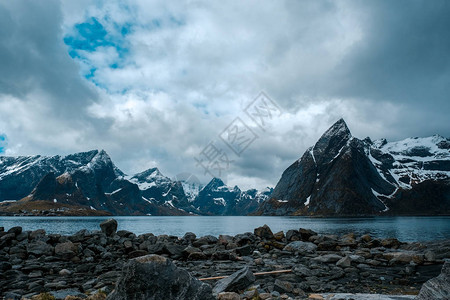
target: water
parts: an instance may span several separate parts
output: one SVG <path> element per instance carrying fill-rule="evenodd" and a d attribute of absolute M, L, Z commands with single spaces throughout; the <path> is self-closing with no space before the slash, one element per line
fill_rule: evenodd
<path fill-rule="evenodd" d="M 161 217 L 153 216 L 118 216 L 114 217 L 119 223 L 119 230 L 123 229 L 136 233 L 134 234 L 152 233 L 156 235 L 164 234 L 182 236 L 188 231 L 193 232 L 198 236 L 202 236 L 210 234 L 216 236 L 223 234 L 233 235 L 246 232 L 253 232 L 254 228 L 267 224 L 275 232 L 283 230 L 285 232 L 290 229 L 308 228 L 323 234 L 342 234 L 353 232 L 360 234 L 368 233 L 375 237 L 382 238 L 392 237 L 404 241 L 420 241 L 444 239 L 450 239 L 450 217 L 384 217 L 362 218 L 311 218 L 307 217 L 229 216 L 220 217 L 192 216 Z M 14 226 L 22 226 L 24 230 L 46 229 L 47 233 L 72 234 L 82 229 L 99 230 L 99 224 L 109 217 L 0 217 L 0 225 L 8 229 Z"/>

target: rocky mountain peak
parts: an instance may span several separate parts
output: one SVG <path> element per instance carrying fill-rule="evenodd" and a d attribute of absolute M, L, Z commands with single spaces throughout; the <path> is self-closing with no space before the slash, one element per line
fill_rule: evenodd
<path fill-rule="evenodd" d="M 390 143 L 384 139 L 372 141 L 368 138 L 361 140 L 352 136 L 344 120 L 340 119 L 324 133 L 317 143 L 306 151 L 303 156 L 284 171 L 270 198 L 260 206 L 260 213 L 267 214 L 348 215 L 407 214 L 447 214 L 450 210 L 450 145 L 449 140 L 438 135 L 420 138 L 414 137 Z"/>
<path fill-rule="evenodd" d="M 214 177 L 205 187 L 205 189 L 214 189 L 223 186 L 225 186 L 225 183 L 219 178 Z"/>
<path fill-rule="evenodd" d="M 339 153 L 342 149 L 352 138 L 351 132 L 347 126 L 346 122 L 341 118 L 328 129 L 321 137 L 314 146 L 310 152 L 313 157 L 314 161 L 318 163 L 322 163 L 326 161 L 329 161 Z"/>
<path fill-rule="evenodd" d="M 351 133 L 344 119 L 342 118 L 337 121 L 322 135 L 321 139 L 329 137 L 340 137 L 343 139 L 348 139 L 352 137 Z M 319 141 L 320 143 L 320 138 Z"/>
<path fill-rule="evenodd" d="M 136 174 L 131 178 L 136 179 L 141 182 L 151 182 L 158 178 L 164 177 L 164 175 L 160 172 L 158 168 L 154 167 L 155 168 L 151 168 L 139 173 Z"/>

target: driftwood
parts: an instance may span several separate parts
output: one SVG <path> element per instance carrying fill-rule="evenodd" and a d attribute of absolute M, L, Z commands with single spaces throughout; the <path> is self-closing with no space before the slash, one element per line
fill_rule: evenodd
<path fill-rule="evenodd" d="M 253 274 L 254 276 L 258 276 L 275 274 L 288 273 L 292 272 L 292 270 L 277 270 L 277 271 L 259 272 Z M 201 278 L 198 280 L 202 281 L 213 280 L 217 280 L 222 279 L 227 277 L 229 276 L 218 276 L 216 277 Z"/>

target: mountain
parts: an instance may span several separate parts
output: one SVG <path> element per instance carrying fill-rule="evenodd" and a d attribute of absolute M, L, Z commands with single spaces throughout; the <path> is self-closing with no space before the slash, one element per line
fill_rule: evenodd
<path fill-rule="evenodd" d="M 267 199 L 270 194 L 271 190 L 267 189 L 262 192 L 258 192 L 257 190 L 253 189 L 246 191 L 241 191 L 238 186 L 232 187 L 228 187 L 220 178 L 213 178 L 199 193 L 198 195 L 192 203 L 194 207 L 201 209 L 202 212 L 209 215 L 246 215 L 255 211 L 263 201 Z"/>
<path fill-rule="evenodd" d="M 284 171 L 270 198 L 261 204 L 257 214 L 268 215 L 314 215 L 337 216 L 380 215 L 425 215 L 450 214 L 450 140 L 437 135 L 424 138 L 411 138 L 396 142 L 388 142 L 384 139 L 372 142 L 369 137 L 363 140 L 353 137 L 344 120 L 340 119 L 324 133 L 314 146 L 309 148 L 300 159 L 296 161 Z"/>
<path fill-rule="evenodd" d="M 211 183 L 204 187 L 198 182 L 191 180 L 173 180 L 165 176 L 156 168 L 152 168 L 131 176 L 127 176 L 118 168 L 114 164 L 109 156 L 105 151 L 94 150 L 65 156 L 30 156 L 12 157 L 0 156 L 0 214 L 91 215 L 157 215 L 222 214 L 226 212 L 219 210 L 211 210 L 208 201 L 198 200 L 198 195 L 206 193 L 205 187 L 211 188 Z M 229 203 L 237 203 L 241 200 L 240 204 L 235 204 L 227 212 L 242 215 L 256 210 L 261 200 L 261 194 L 255 191 L 246 193 L 241 191 L 236 187 L 238 192 L 234 194 L 235 198 L 230 195 L 226 196 Z"/>
<path fill-rule="evenodd" d="M 173 181 L 169 178 L 165 176 L 156 168 L 152 168 L 135 175 L 130 178 L 130 182 L 135 183 L 139 188 L 144 199 L 156 204 L 165 206 L 169 208 L 184 208 L 189 210 L 190 204 L 187 197 L 184 192 L 183 185 L 178 181 Z"/>

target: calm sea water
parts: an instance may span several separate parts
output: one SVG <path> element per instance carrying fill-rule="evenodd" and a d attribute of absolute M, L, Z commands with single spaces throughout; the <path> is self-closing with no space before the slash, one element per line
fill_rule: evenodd
<path fill-rule="evenodd" d="M 239 216 L 209 217 L 204 216 L 170 217 L 144 216 L 140 217 L 130 216 L 113 217 L 118 221 L 118 228 L 130 231 L 136 234 L 151 233 L 157 235 L 164 234 L 182 236 L 187 232 L 194 232 L 197 236 L 226 234 L 233 235 L 246 232 L 253 232 L 254 228 L 266 224 L 270 226 L 273 232 L 292 229 L 307 228 L 323 234 L 344 234 L 350 232 L 354 232 L 358 234 L 364 234 L 368 233 L 375 237 L 384 238 L 393 237 L 403 241 L 419 241 L 445 239 L 450 239 L 450 217 L 385 217 L 363 218 L 320 218 L 298 217 L 271 217 L 263 216 L 259 217 Z M 0 225 L 8 229 L 14 226 L 22 226 L 24 230 L 46 229 L 47 233 L 72 234 L 82 229 L 99 230 L 99 224 L 109 217 L 0 217 Z"/>

